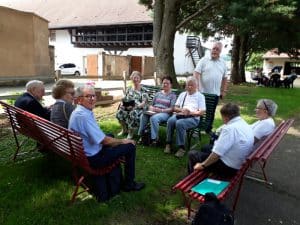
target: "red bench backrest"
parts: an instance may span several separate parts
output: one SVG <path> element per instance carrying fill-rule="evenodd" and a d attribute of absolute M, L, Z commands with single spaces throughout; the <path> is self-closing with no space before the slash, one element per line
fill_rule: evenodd
<path fill-rule="evenodd" d="M 16 107 L 10 105 L 0 101 L 1 105 L 3 105 L 4 109 L 10 120 L 12 127 L 22 134 L 31 138 L 44 145 L 49 149 L 54 152 L 66 159 L 70 160 L 74 166 L 78 166 L 90 172 L 94 170 L 90 168 L 89 163 L 83 149 L 82 140 L 80 136 L 73 132 L 47 120 Z"/>
<path fill-rule="evenodd" d="M 253 161 L 262 160 L 266 161 L 283 137 L 287 132 L 291 125 L 292 125 L 294 121 L 293 119 L 289 119 L 281 122 L 270 135 L 266 137 L 252 153 L 248 156 L 247 160 L 249 161 Z"/>

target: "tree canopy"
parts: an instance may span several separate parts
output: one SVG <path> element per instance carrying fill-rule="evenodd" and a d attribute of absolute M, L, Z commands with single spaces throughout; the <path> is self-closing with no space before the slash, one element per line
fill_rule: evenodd
<path fill-rule="evenodd" d="M 300 34 L 298 25 L 300 21 L 300 0 L 294 0 L 212 0 L 208 1 L 200 0 L 140 0 L 141 3 L 147 5 L 148 8 L 153 10 L 154 20 L 154 36 L 153 40 L 154 54 L 157 58 L 156 63 L 156 71 L 160 74 L 168 74 L 176 76 L 173 63 L 173 48 L 175 31 L 190 32 L 196 34 L 200 34 L 204 39 L 212 36 L 220 39 L 227 36 L 233 36 L 232 51 L 232 77 L 234 83 L 239 83 L 245 81 L 244 70 L 247 61 L 252 53 L 265 51 L 274 48 L 278 48 L 279 52 L 286 52 L 295 57 L 299 56 L 300 42 Z"/>

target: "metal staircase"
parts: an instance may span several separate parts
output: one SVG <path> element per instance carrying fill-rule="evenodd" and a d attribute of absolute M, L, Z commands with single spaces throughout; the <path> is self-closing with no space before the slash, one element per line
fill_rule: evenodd
<path fill-rule="evenodd" d="M 204 55 L 204 50 L 202 46 L 201 47 L 201 42 L 199 37 L 197 36 L 187 36 L 186 43 L 186 47 L 188 50 L 187 56 L 190 56 L 192 60 L 194 67 L 196 67 L 196 66 L 199 61 Z"/>

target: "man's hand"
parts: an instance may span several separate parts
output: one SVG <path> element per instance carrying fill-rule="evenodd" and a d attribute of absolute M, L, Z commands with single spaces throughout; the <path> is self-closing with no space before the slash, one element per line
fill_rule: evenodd
<path fill-rule="evenodd" d="M 122 139 L 122 144 L 131 144 L 136 145 L 136 142 L 134 140 L 128 139 Z"/>
<path fill-rule="evenodd" d="M 202 163 L 196 163 L 194 166 L 194 170 L 203 170 L 205 168 Z"/>
<path fill-rule="evenodd" d="M 221 96 L 220 96 L 222 100 L 226 95 L 227 90 L 226 92 L 226 90 L 222 90 L 221 92 Z"/>

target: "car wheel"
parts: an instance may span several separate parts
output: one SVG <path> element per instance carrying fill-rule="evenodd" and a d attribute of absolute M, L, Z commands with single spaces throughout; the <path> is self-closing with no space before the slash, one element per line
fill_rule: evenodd
<path fill-rule="evenodd" d="M 74 74 L 76 76 L 80 76 L 80 74 L 77 70 Z"/>

